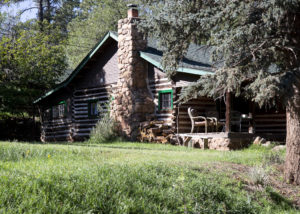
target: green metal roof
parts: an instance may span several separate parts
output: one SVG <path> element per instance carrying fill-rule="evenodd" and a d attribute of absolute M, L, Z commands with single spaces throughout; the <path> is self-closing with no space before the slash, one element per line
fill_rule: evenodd
<path fill-rule="evenodd" d="M 53 89 L 48 92 L 33 102 L 35 104 L 39 102 L 46 97 L 47 97 L 60 89 L 67 86 L 74 78 L 77 74 L 86 64 L 93 56 L 98 50 L 107 40 L 108 38 L 112 38 L 117 41 L 118 41 L 117 36 L 115 33 L 110 31 L 111 32 L 106 33 L 106 34 L 93 48 L 81 62 L 69 76 L 69 77 L 59 84 Z"/>

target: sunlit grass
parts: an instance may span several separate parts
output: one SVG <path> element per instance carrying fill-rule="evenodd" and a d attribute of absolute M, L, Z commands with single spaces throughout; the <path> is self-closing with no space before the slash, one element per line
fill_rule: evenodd
<path fill-rule="evenodd" d="M 266 196 L 262 196 L 258 202 L 256 194 L 249 193 L 243 189 L 239 182 L 233 179 L 223 172 L 209 171 L 207 167 L 226 162 L 239 163 L 250 166 L 258 165 L 263 161 L 265 156 L 270 153 L 270 149 L 259 147 L 253 147 L 241 151 L 225 152 L 207 150 L 191 149 L 184 147 L 165 145 L 119 142 L 108 144 L 90 144 L 84 143 L 62 144 L 40 144 L 0 142 L 0 213 L 111 213 L 238 213 L 272 213 L 297 212 L 290 206 L 282 208 L 271 201 Z"/>

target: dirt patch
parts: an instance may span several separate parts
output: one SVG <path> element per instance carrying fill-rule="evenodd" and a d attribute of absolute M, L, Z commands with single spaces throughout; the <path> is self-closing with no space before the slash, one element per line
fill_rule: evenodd
<path fill-rule="evenodd" d="M 209 164 L 204 167 L 208 170 L 214 172 L 220 172 L 224 173 L 238 181 L 243 182 L 245 190 L 249 192 L 263 191 L 265 187 L 259 184 L 253 183 L 249 177 L 249 171 L 253 167 L 240 164 L 222 162 L 222 163 L 218 162 L 214 162 Z M 286 183 L 283 178 L 283 173 L 284 169 L 283 165 L 272 165 L 272 170 L 268 174 L 269 180 L 268 185 L 285 198 L 291 201 L 293 205 L 294 205 L 300 209 L 300 186 L 295 185 Z"/>

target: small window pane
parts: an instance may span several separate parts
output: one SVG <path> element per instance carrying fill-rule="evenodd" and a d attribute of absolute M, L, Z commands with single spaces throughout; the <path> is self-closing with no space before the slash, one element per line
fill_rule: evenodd
<path fill-rule="evenodd" d="M 58 110 L 58 106 L 54 106 L 53 109 L 53 118 L 58 118 L 59 114 Z"/>
<path fill-rule="evenodd" d="M 64 104 L 60 104 L 59 106 L 58 104 L 58 108 L 59 116 L 60 118 L 64 116 L 65 110 L 65 105 Z"/>
<path fill-rule="evenodd" d="M 98 116 L 99 113 L 98 108 L 98 102 L 91 102 L 90 105 L 90 115 L 93 116 Z"/>
<path fill-rule="evenodd" d="M 160 108 L 163 109 L 170 109 L 172 107 L 171 92 L 166 92 L 168 93 L 161 93 L 160 96 Z"/>

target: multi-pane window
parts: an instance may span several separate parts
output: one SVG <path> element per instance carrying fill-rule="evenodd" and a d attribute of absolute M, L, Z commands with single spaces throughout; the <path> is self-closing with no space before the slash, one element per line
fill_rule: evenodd
<path fill-rule="evenodd" d="M 159 94 L 159 110 L 168 110 L 173 108 L 173 91 L 171 90 L 167 90 L 163 91 L 160 91 Z"/>
<path fill-rule="evenodd" d="M 53 118 L 61 118 L 65 116 L 66 112 L 66 103 L 63 101 L 61 102 L 57 105 L 52 107 L 52 114 Z"/>

